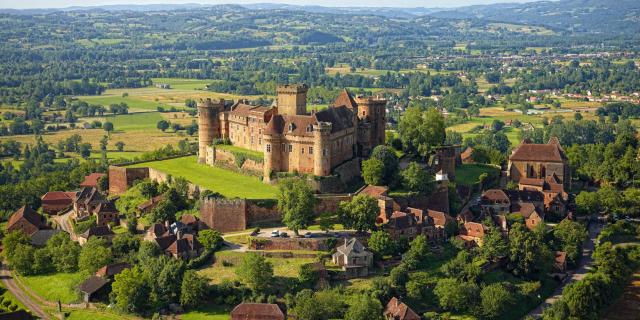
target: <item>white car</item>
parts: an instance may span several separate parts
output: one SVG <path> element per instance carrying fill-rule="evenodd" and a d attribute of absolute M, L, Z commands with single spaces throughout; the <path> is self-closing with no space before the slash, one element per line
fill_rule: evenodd
<path fill-rule="evenodd" d="M 271 232 L 271 237 L 279 237 L 280 235 L 280 234 L 279 230 L 275 230 Z"/>

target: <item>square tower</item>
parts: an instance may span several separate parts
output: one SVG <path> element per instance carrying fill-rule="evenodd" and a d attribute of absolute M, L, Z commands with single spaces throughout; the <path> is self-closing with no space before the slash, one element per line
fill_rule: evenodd
<path fill-rule="evenodd" d="M 287 115 L 306 115 L 306 98 L 308 87 L 306 84 L 294 84 L 290 85 L 281 85 L 277 87 L 277 98 L 278 114 Z"/>

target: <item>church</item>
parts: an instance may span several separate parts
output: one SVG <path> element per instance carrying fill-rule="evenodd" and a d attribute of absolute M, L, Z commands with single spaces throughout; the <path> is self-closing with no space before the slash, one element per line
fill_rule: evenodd
<path fill-rule="evenodd" d="M 276 172 L 292 172 L 317 176 L 329 176 L 336 167 L 346 162 L 359 157 L 368 157 L 374 147 L 385 142 L 386 111 L 387 100 L 372 97 L 353 97 L 346 89 L 342 91 L 333 104 L 321 111 L 307 111 L 307 96 L 308 86 L 303 84 L 277 86 L 277 99 L 272 106 L 252 106 L 241 100 L 227 107 L 223 99 L 217 102 L 207 99 L 198 106 L 199 120 L 199 163 L 206 163 L 213 143 L 218 140 L 228 140 L 234 146 L 263 153 L 263 176 L 266 181 Z"/>

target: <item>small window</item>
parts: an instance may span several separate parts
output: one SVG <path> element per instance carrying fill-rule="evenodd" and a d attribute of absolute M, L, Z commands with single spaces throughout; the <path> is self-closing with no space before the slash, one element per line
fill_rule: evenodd
<path fill-rule="evenodd" d="M 310 155 L 313 154 L 313 147 L 309 147 L 309 153 Z"/>
<path fill-rule="evenodd" d="M 323 156 L 327 156 L 327 150 L 325 147 L 323 150 Z"/>
<path fill-rule="evenodd" d="M 294 130 L 294 126 L 293 123 L 290 123 L 288 129 L 289 132 L 292 132 Z"/>
<path fill-rule="evenodd" d="M 288 146 L 288 152 L 291 152 L 289 153 L 293 152 L 293 147 L 290 143 Z"/>
<path fill-rule="evenodd" d="M 313 127 L 312 125 L 308 125 L 306 129 L 307 132 L 311 132 L 313 131 Z"/>
<path fill-rule="evenodd" d="M 304 153 L 305 148 L 304 147 L 301 147 L 300 151 L 301 149 L 301 154 L 305 154 Z"/>
<path fill-rule="evenodd" d="M 272 145 L 268 144 L 266 146 L 266 152 L 269 152 L 267 153 L 271 152 L 271 146 Z"/>

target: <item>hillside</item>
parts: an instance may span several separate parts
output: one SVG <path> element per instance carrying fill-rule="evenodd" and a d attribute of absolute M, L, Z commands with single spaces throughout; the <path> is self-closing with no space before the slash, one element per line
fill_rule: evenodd
<path fill-rule="evenodd" d="M 471 6 L 431 13 L 432 16 L 445 18 L 468 19 L 472 18 L 493 21 L 547 26 L 559 31 L 586 33 L 631 34 L 640 32 L 640 1 L 634 0 L 619 0 L 615 1 L 601 0 L 564 0 L 562 1 L 544 1 L 519 4 L 502 4 Z"/>

